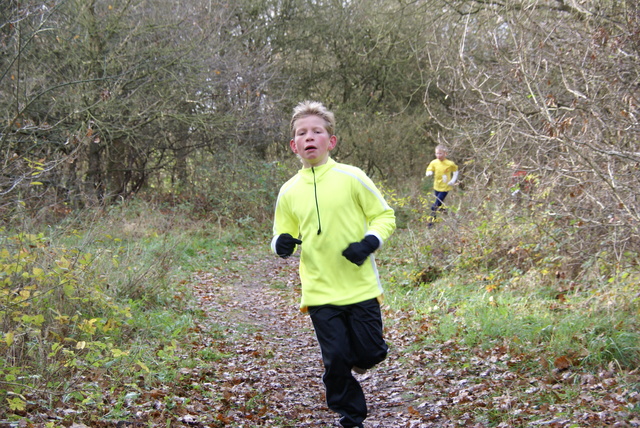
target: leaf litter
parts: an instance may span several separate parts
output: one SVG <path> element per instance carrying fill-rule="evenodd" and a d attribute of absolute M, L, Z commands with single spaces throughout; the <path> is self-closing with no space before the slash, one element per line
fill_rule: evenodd
<path fill-rule="evenodd" d="M 158 385 L 141 381 L 114 385 L 98 374 L 77 381 L 102 386 L 107 407 L 121 407 L 119 417 L 92 413 L 88 407 L 73 406 L 60 400 L 49 401 L 55 405 L 31 405 L 20 422 L 0 425 L 44 427 L 54 421 L 77 427 L 138 427 L 157 426 L 190 427 L 339 427 L 338 416 L 327 408 L 321 379 L 324 369 L 309 317 L 298 310 L 300 288 L 296 257 L 284 260 L 264 254 L 255 254 L 253 248 L 239 250 L 208 271 L 195 273 L 191 286 L 196 297 L 197 307 L 205 315 L 185 342 L 178 344 L 185 365 L 178 368 L 176 378 Z M 479 427 L 584 427 L 591 426 L 640 427 L 640 376 L 637 370 L 622 372 L 612 365 L 597 373 L 582 373 L 565 358 L 556 359 L 554 367 L 546 367 L 531 356 L 513 354 L 506 345 L 484 350 L 470 349 L 454 341 L 439 343 L 425 340 L 432 326 L 411 310 L 393 310 L 383 305 L 386 339 L 390 346 L 389 358 L 359 378 L 366 395 L 369 411 L 366 428 Z"/>
<path fill-rule="evenodd" d="M 357 375 L 366 394 L 369 410 L 365 427 L 505 427 L 528 426 L 562 427 L 579 426 L 640 426 L 638 372 L 618 373 L 613 368 L 596 374 L 578 373 L 564 358 L 556 361 L 557 366 L 529 375 L 530 356 L 514 355 L 504 346 L 486 350 L 469 349 L 453 341 L 436 344 L 423 341 L 430 328 L 416 314 L 384 308 L 385 335 L 390 347 L 389 357 L 377 367 L 363 375 Z M 338 427 L 338 416 L 326 407 L 321 377 L 324 369 L 309 317 L 298 310 L 300 290 L 297 258 L 281 259 L 267 255 L 262 260 L 238 252 L 232 273 L 213 272 L 201 273 L 197 279 L 197 293 L 210 322 L 223 327 L 229 338 L 226 351 L 230 357 L 221 360 L 216 370 L 216 382 L 225 399 L 215 405 L 208 418 L 224 422 L 225 426 Z"/>

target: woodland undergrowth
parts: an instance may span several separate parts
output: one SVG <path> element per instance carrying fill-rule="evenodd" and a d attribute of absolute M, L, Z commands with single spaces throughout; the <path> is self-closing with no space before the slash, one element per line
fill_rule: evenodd
<path fill-rule="evenodd" d="M 13 426 L 35 420 L 39 412 L 57 403 L 72 403 L 80 409 L 105 409 L 105 390 L 122 394 L 108 405 L 110 414 L 124 413 L 132 384 L 160 385 L 175 381 L 184 358 L 194 358 L 185 347 L 203 334 L 197 326 L 203 315 L 189 286 L 192 275 L 220 266 L 231 251 L 241 248 L 251 257 L 268 257 L 269 224 L 222 225 L 200 214 L 194 217 L 184 206 L 137 199 L 103 210 L 84 213 L 32 231 L 4 230 L 0 239 L 0 313 L 3 319 L 0 346 L 0 422 Z M 402 314 L 389 320 L 393 324 L 418 326 L 413 347 L 422 349 L 454 343 L 457 351 L 476 356 L 499 348 L 516 359 L 519 367 L 530 376 L 561 376 L 571 370 L 595 375 L 604 371 L 623 376 L 631 395 L 626 408 L 631 413 L 639 411 L 640 329 L 638 323 L 640 295 L 637 253 L 615 258 L 597 251 L 587 254 L 573 252 L 571 235 L 581 233 L 578 227 L 562 227 L 552 217 L 536 215 L 536 209 L 519 200 L 500 204 L 487 198 L 470 205 L 453 203 L 440 213 L 434 228 L 427 228 L 428 199 L 422 196 L 402 197 L 386 192 L 397 213 L 399 228 L 377 256 L 386 291 L 385 301 L 389 313 Z M 68 421 L 58 420 L 40 426 L 60 426 Z M 207 355 L 210 359 L 231 358 L 225 354 Z"/>

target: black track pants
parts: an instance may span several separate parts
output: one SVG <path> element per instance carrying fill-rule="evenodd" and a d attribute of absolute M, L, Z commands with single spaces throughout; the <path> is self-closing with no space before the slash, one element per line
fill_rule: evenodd
<path fill-rule="evenodd" d="M 448 194 L 448 192 L 440 191 L 435 191 L 434 189 L 435 201 L 431 206 L 432 216 L 435 218 L 437 210 L 442 206 L 445 199 Z"/>
<path fill-rule="evenodd" d="M 344 427 L 359 427 L 367 416 L 366 402 L 362 388 L 351 372 L 353 365 L 367 370 L 387 358 L 388 347 L 383 338 L 383 328 L 380 307 L 376 298 L 359 303 L 345 306 L 328 305 L 309 307 L 309 311 L 321 350 L 325 371 L 323 378 L 326 390 L 327 405 L 330 409 L 342 415 L 340 422 Z"/>

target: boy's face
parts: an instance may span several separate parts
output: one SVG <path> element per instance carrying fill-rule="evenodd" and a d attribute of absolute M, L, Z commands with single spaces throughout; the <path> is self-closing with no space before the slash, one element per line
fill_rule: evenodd
<path fill-rule="evenodd" d="M 337 143 L 337 137 L 328 133 L 325 127 L 325 120 L 315 115 L 310 115 L 299 119 L 295 121 L 295 130 L 294 137 L 290 142 L 290 146 L 293 152 L 300 156 L 305 168 L 322 165 L 327 162 L 329 151 L 333 149 Z"/>
<path fill-rule="evenodd" d="M 438 149 L 438 150 L 435 151 L 436 158 L 441 161 L 443 161 L 446 157 L 446 151 Z"/>

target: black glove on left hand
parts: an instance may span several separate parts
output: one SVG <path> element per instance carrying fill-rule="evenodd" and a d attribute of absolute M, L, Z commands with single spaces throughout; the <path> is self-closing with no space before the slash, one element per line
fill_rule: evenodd
<path fill-rule="evenodd" d="M 286 233 L 280 235 L 276 241 L 275 245 L 275 249 L 278 256 L 282 258 L 286 258 L 292 255 L 297 245 L 303 244 L 301 240 L 293 238 L 290 234 Z"/>
<path fill-rule="evenodd" d="M 353 263 L 359 266 L 363 264 L 369 255 L 375 251 L 380 245 L 380 240 L 373 235 L 367 235 L 364 239 L 359 242 L 351 243 L 342 253 L 343 256 Z"/>

